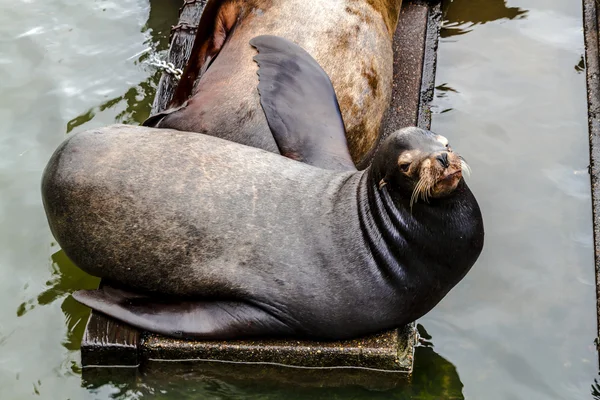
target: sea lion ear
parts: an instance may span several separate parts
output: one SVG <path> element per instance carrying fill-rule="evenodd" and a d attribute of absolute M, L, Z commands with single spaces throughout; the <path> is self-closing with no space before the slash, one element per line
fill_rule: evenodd
<path fill-rule="evenodd" d="M 226 0 L 212 0 L 207 2 L 198 24 L 197 31 L 190 57 L 169 106 L 174 107 L 179 106 L 185 102 L 191 94 L 199 77 L 203 74 L 211 63 L 216 57 L 225 44 L 227 38 L 238 20 L 239 15 L 242 11 L 242 7 L 241 2 Z"/>
<path fill-rule="evenodd" d="M 349 153 L 344 125 L 335 92 L 329 77 L 316 61 L 302 48 L 288 40 L 277 36 L 264 35 L 253 38 L 249 43 L 259 51 L 254 60 L 258 63 L 259 86 L 260 100 L 269 126 L 282 155 L 322 168 L 341 170 L 352 170 L 356 169 Z"/>

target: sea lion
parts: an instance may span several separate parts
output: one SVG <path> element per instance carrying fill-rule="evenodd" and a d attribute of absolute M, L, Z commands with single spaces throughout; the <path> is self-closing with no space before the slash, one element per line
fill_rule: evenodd
<path fill-rule="evenodd" d="M 281 38 L 265 36 L 251 40 L 258 54 L 261 102 L 275 138 L 282 142 L 297 140 L 298 158 L 324 168 L 316 168 L 260 150 L 202 135 L 122 126 L 81 133 L 67 140 L 54 154 L 45 171 L 42 186 L 44 204 L 52 231 L 67 254 L 83 269 L 112 283 L 100 290 L 74 293 L 76 299 L 98 310 L 143 329 L 174 336 L 221 339 L 255 336 L 300 336 L 325 339 L 342 339 L 401 325 L 429 311 L 464 275 L 479 256 L 484 237 L 480 209 L 461 176 L 464 161 L 449 148 L 446 138 L 413 127 L 393 134 L 384 144 L 368 171 L 356 172 L 348 153 L 339 150 L 346 142 L 334 90 L 319 65 L 295 45 Z M 297 105 L 312 102 L 315 95 L 320 98 L 318 118 L 299 118 L 294 112 Z M 165 147 L 178 157 L 162 157 Z"/>
<path fill-rule="evenodd" d="M 319 339 L 345 339 L 396 327 L 415 320 L 435 306 L 463 277 L 478 258 L 483 245 L 483 223 L 478 204 L 461 176 L 461 158 L 449 148 L 446 138 L 414 127 L 398 131 L 385 140 L 369 168 L 363 171 L 332 171 L 308 165 L 264 151 L 206 135 L 143 127 L 117 126 L 78 133 L 67 139 L 53 155 L 45 171 L 42 184 L 43 200 L 52 232 L 68 256 L 86 272 L 126 287 L 128 291 L 77 291 L 75 299 L 95 309 L 140 328 L 172 336 L 207 339 L 225 339 L 261 336 L 292 336 Z M 178 157 L 162 157 L 166 148 Z M 130 294 L 131 287 L 143 294 Z"/>
<path fill-rule="evenodd" d="M 260 110 L 255 63 L 251 62 L 255 51 L 247 42 L 256 35 L 270 34 L 285 37 L 299 45 L 314 57 L 331 78 L 339 99 L 349 147 L 354 162 L 365 162 L 364 158 L 378 140 L 381 122 L 391 98 L 393 66 L 392 40 L 397 24 L 402 0 L 209 0 L 203 12 L 190 58 L 168 110 L 150 117 L 144 125 L 204 133 L 251 146 L 293 157 L 294 153 L 280 147 L 271 134 L 264 115 Z M 301 107 L 297 115 L 304 115 Z"/>

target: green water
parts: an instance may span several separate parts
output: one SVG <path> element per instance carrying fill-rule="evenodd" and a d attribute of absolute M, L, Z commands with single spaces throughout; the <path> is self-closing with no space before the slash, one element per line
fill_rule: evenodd
<path fill-rule="evenodd" d="M 54 149 L 70 133 L 115 122 L 140 123 L 148 114 L 158 77 L 147 63 L 148 56 L 167 49 L 169 28 L 176 21 L 180 0 L 11 0 L 0 1 L 0 399 L 78 399 L 82 398 L 239 399 L 313 398 L 332 399 L 600 399 L 595 381 L 598 371 L 593 341 L 595 336 L 595 298 L 588 157 L 581 7 L 580 0 L 460 0 L 445 3 L 445 27 L 440 45 L 433 129 L 448 137 L 474 169 L 469 183 L 478 198 L 486 221 L 486 248 L 473 270 L 438 307 L 418 322 L 427 342 L 417 350 L 413 383 L 385 392 L 357 388 L 300 388 L 286 384 L 211 377 L 192 380 L 183 376 L 141 376 L 133 383 L 118 379 L 82 386 L 79 346 L 88 312 L 68 296 L 73 290 L 97 285 L 97 280 L 77 271 L 55 244 L 46 223 L 39 192 L 40 173 Z"/>

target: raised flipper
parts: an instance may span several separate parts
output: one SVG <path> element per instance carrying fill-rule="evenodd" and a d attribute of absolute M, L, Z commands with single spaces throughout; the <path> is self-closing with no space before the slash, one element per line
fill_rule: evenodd
<path fill-rule="evenodd" d="M 265 35 L 253 38 L 249 43 L 259 51 L 254 60 L 258 63 L 259 86 L 260 100 L 269 126 L 282 155 L 322 168 L 340 170 L 356 170 L 349 152 L 345 133 L 345 129 L 335 92 L 328 75 L 312 57 L 302 48 L 286 39 L 275 36 Z"/>
<path fill-rule="evenodd" d="M 242 9 L 243 3 L 232 0 L 209 0 L 202 13 L 190 57 L 167 110 L 150 116 L 142 125 L 154 127 L 158 127 L 162 119 L 185 106 L 186 101 L 192 93 L 198 78 L 204 73 L 221 50 L 237 21 Z"/>
<path fill-rule="evenodd" d="M 99 290 L 84 290 L 73 293 L 75 300 L 93 309 L 143 330 L 174 337 L 214 340 L 261 336 L 276 336 L 292 334 L 292 330 L 273 316 L 257 307 L 243 302 L 225 301 L 161 301 L 146 295 L 135 293 L 105 285 Z"/>

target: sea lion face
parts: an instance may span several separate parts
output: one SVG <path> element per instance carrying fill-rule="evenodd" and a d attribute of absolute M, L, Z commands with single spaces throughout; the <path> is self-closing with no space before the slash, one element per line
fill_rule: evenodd
<path fill-rule="evenodd" d="M 459 154 L 454 152 L 449 144 L 448 139 L 435 133 L 417 128 L 406 128 L 396 132 L 390 136 L 388 145 L 393 154 L 386 154 L 396 162 L 387 164 L 386 176 L 380 184 L 387 184 L 390 177 L 394 185 L 398 186 L 403 193 L 410 194 L 411 206 L 419 200 L 427 201 L 431 198 L 440 198 L 448 196 L 454 192 L 462 178 L 463 170 L 469 172 L 469 167 Z"/>

